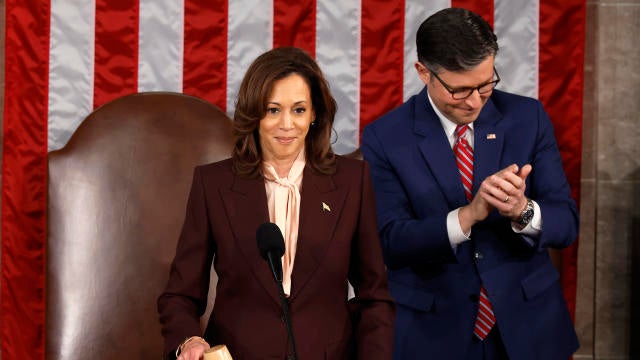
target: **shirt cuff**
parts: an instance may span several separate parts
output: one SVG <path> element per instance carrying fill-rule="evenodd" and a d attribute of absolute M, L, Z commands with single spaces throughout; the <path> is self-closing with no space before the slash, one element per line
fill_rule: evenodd
<path fill-rule="evenodd" d="M 465 234 L 462 229 L 459 220 L 458 215 L 460 208 L 450 211 L 447 216 L 447 228 L 448 236 L 451 246 L 454 251 L 456 250 L 458 245 L 466 241 L 470 240 L 470 234 Z"/>
<path fill-rule="evenodd" d="M 520 234 L 525 235 L 536 238 L 541 233 L 542 227 L 542 220 L 540 208 L 536 202 L 532 200 L 534 211 L 533 217 L 531 221 L 526 226 L 522 228 L 515 222 L 511 223 L 513 231 Z"/>

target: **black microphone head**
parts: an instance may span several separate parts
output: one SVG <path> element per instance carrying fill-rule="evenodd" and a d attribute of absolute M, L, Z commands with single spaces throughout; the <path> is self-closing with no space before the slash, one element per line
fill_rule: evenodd
<path fill-rule="evenodd" d="M 259 226 L 256 232 L 256 237 L 260 255 L 265 259 L 267 259 L 267 254 L 270 252 L 278 257 L 282 257 L 285 251 L 284 239 L 282 233 L 277 225 L 271 222 L 267 222 Z"/>

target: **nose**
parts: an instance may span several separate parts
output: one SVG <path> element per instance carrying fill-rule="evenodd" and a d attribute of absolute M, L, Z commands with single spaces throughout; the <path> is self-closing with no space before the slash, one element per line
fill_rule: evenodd
<path fill-rule="evenodd" d="M 476 88 L 469 97 L 468 97 L 464 100 L 467 105 L 472 107 L 475 108 L 480 107 L 482 104 L 482 97 L 478 90 Z"/>
<path fill-rule="evenodd" d="M 293 120 L 292 115 L 288 112 L 282 112 L 282 114 L 280 124 L 281 129 L 287 130 L 293 128 Z"/>

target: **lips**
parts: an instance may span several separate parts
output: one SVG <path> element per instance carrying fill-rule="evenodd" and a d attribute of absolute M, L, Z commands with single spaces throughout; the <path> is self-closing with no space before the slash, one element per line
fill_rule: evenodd
<path fill-rule="evenodd" d="M 459 111 L 468 116 L 468 115 L 472 115 L 476 113 L 477 111 L 477 109 L 474 109 L 458 108 Z"/>
<path fill-rule="evenodd" d="M 295 141 L 296 138 L 294 137 L 275 137 L 276 141 L 281 144 L 289 144 Z"/>

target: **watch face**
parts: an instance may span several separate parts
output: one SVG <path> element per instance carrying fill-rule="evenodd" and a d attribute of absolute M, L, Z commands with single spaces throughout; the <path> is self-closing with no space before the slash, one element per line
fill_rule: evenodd
<path fill-rule="evenodd" d="M 526 225 L 532 220 L 534 212 L 534 210 L 533 206 L 531 202 L 527 202 L 527 206 L 523 212 L 522 213 L 518 222 L 521 225 Z"/>

